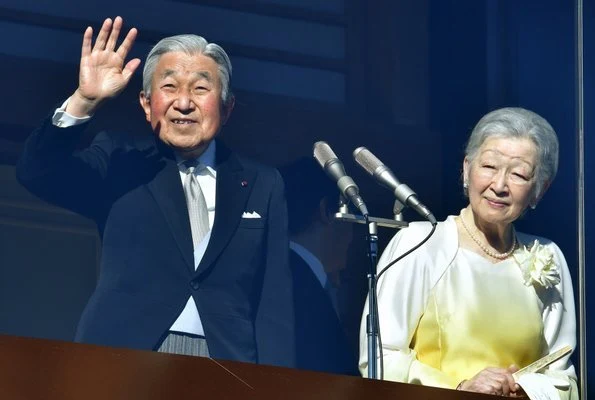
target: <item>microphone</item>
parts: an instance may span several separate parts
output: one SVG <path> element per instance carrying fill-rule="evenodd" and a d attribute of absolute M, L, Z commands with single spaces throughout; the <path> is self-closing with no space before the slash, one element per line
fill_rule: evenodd
<path fill-rule="evenodd" d="M 430 210 L 418 200 L 416 193 L 406 185 L 400 182 L 389 168 L 385 165 L 365 147 L 360 147 L 354 150 L 353 155 L 356 162 L 380 184 L 392 190 L 398 201 L 410 207 L 433 224 L 436 224 L 436 219 Z"/>
<path fill-rule="evenodd" d="M 348 199 L 360 210 L 361 214 L 365 216 L 368 215 L 368 210 L 363 200 L 359 194 L 359 189 L 351 177 L 347 176 L 343 165 L 336 155 L 327 143 L 323 141 L 319 141 L 314 144 L 313 152 L 314 157 L 330 178 L 337 182 L 337 186 L 344 197 Z"/>

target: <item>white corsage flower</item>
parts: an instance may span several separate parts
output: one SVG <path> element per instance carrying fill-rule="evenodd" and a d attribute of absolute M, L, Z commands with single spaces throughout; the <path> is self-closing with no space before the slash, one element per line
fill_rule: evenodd
<path fill-rule="evenodd" d="M 521 246 L 513 253 L 513 257 L 520 267 L 523 277 L 525 286 L 530 286 L 537 283 L 545 288 L 550 288 L 556 285 L 560 282 L 560 275 L 557 267 L 555 263 L 552 251 L 545 246 L 540 244 L 538 240 L 535 240 L 531 247 Z"/>

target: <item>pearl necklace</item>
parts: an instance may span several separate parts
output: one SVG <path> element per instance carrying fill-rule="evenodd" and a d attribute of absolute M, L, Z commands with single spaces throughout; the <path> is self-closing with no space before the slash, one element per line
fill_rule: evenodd
<path fill-rule="evenodd" d="M 517 247 L 516 233 L 513 225 L 513 242 L 510 249 L 506 252 L 502 253 L 498 253 L 488 248 L 479 238 L 475 236 L 465 222 L 465 221 L 461 212 L 460 219 L 461 223 L 468 234 L 475 243 L 479 246 L 481 250 L 489 256 L 496 259 L 502 260 L 507 258 L 514 252 Z"/>

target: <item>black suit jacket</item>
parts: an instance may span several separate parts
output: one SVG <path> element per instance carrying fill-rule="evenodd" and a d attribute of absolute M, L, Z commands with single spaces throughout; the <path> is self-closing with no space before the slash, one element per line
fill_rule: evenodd
<path fill-rule="evenodd" d="M 294 296 L 296 319 L 296 362 L 298 368 L 316 371 L 359 376 L 355 352 L 349 348 L 344 330 L 329 296 L 314 273 L 301 256 L 290 250 L 290 263 L 294 285 Z"/>
<path fill-rule="evenodd" d="M 189 218 L 181 180 L 173 152 L 148 132 L 143 137 L 133 137 L 123 133 L 99 134 L 89 147 L 79 152 L 73 151 L 86 124 L 68 128 L 55 128 L 49 118 L 29 138 L 17 167 L 17 177 L 22 184 L 41 198 L 94 219 L 100 231 L 103 245 L 100 276 L 97 286 L 84 311 L 77 330 L 76 341 L 141 349 L 155 349 L 183 309 L 189 297 L 193 296 L 202 321 L 211 356 L 215 358 L 288 366 L 294 366 L 294 321 L 291 278 L 287 257 L 287 218 L 282 179 L 276 170 L 241 158 L 227 150 L 221 143 L 217 144 L 217 173 L 216 214 L 211 238 L 203 258 L 195 272 Z M 242 218 L 243 213 L 255 211 L 262 217 L 257 219 Z"/>

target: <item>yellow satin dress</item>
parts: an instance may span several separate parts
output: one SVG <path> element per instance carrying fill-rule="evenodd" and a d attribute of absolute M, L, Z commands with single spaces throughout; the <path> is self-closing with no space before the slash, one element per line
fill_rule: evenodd
<path fill-rule="evenodd" d="M 543 331 L 542 312 L 543 306 L 533 286 L 525 286 L 519 267 L 512 257 L 495 264 L 473 251 L 459 248 L 453 263 L 431 292 L 426 308 L 420 320 L 410 347 L 416 352 L 419 361 L 431 367 L 426 374 L 434 368 L 437 374 L 436 379 L 443 382 L 447 375 L 451 387 L 490 366 L 505 368 L 513 364 L 521 368 L 548 353 Z"/>

